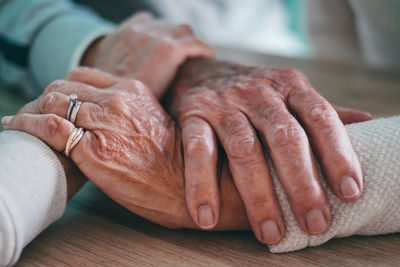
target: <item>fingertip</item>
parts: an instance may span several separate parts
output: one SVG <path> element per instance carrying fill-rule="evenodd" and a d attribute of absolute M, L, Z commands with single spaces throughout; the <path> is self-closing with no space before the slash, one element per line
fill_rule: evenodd
<path fill-rule="evenodd" d="M 198 208 L 197 219 L 197 223 L 200 228 L 204 230 L 209 230 L 215 227 L 216 226 L 216 222 L 215 217 L 216 219 L 215 213 L 212 208 L 208 205 L 203 205 Z"/>
<path fill-rule="evenodd" d="M 14 116 L 4 116 L 2 119 L 2 125 L 4 129 L 8 128 L 8 127 L 10 124 Z"/>
<path fill-rule="evenodd" d="M 307 232 L 313 235 L 316 235 L 321 234 L 328 230 L 330 223 L 330 216 L 328 217 L 324 214 L 322 210 L 318 209 L 313 209 L 306 214 L 305 221 L 306 229 L 307 227 Z"/>
<path fill-rule="evenodd" d="M 283 237 L 284 229 L 281 228 L 276 221 L 272 220 L 267 220 L 261 224 L 260 230 L 261 234 L 262 242 L 268 245 L 271 245 L 279 243 L 282 239 Z"/>
<path fill-rule="evenodd" d="M 372 120 L 373 119 L 373 115 L 367 112 L 363 112 L 363 118 L 365 121 Z"/>
<path fill-rule="evenodd" d="M 339 192 L 342 199 L 343 200 L 348 201 L 352 201 L 356 200 L 360 197 L 361 193 L 361 189 L 360 189 L 358 184 L 354 178 L 350 176 L 343 176 L 341 180 L 339 186 Z"/>

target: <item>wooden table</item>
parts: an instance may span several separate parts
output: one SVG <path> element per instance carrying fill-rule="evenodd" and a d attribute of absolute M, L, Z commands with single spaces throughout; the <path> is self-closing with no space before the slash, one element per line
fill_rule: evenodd
<path fill-rule="evenodd" d="M 108 198 L 90 182 L 68 205 L 65 215 L 41 234 L 24 251 L 17 266 L 32 266 L 41 265 L 54 266 L 58 265 L 85 266 L 167 265 L 178 266 L 196 265 L 203 266 L 238 265 L 299 266 L 391 266 L 400 265 L 400 234 L 369 237 L 358 236 L 332 240 L 321 246 L 287 254 L 270 254 L 266 247 L 258 243 L 250 232 L 206 232 L 191 230 L 169 230 L 151 223 L 127 211 Z M 375 70 L 362 67 L 296 59 L 290 59 L 238 51 L 234 49 L 219 49 L 220 57 L 247 64 L 298 68 L 306 74 L 318 91 L 330 101 L 336 104 L 367 110 L 375 115 L 382 116 L 400 114 L 400 72 Z"/>

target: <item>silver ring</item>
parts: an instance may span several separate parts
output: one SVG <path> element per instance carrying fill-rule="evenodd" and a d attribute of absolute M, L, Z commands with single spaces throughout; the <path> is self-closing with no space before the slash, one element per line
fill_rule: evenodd
<path fill-rule="evenodd" d="M 83 102 L 79 101 L 76 101 L 75 104 L 72 109 L 69 120 L 71 122 L 74 124 L 75 124 L 75 123 L 79 109 Z"/>
<path fill-rule="evenodd" d="M 71 113 L 74 106 L 75 106 L 77 99 L 78 101 L 78 96 L 75 94 L 70 94 L 69 97 L 70 103 L 69 101 L 69 106 L 67 111 L 67 115 L 66 116 L 67 120 L 70 120 Z"/>

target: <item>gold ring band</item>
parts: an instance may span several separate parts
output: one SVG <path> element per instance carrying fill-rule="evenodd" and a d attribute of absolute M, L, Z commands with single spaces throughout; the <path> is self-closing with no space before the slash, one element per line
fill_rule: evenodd
<path fill-rule="evenodd" d="M 84 134 L 84 130 L 81 128 L 74 128 L 71 132 L 69 136 L 66 144 L 65 153 L 66 156 L 69 157 L 70 153 L 75 146 L 76 146 L 83 136 Z"/>

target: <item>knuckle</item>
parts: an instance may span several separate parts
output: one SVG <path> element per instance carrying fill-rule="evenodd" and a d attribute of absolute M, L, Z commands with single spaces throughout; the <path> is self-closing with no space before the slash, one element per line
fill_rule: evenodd
<path fill-rule="evenodd" d="M 300 71 L 296 69 L 287 69 L 283 71 L 283 75 L 286 85 L 289 89 L 288 93 L 291 93 L 299 91 L 303 91 L 308 92 L 311 87 L 310 86 L 308 80 L 304 74 Z"/>
<path fill-rule="evenodd" d="M 145 84 L 142 82 L 138 80 L 134 79 L 126 79 L 123 83 L 124 89 L 132 91 L 140 95 L 144 94 L 149 92 L 149 91 Z"/>
<path fill-rule="evenodd" d="M 131 98 L 132 93 L 130 93 L 127 91 L 122 90 L 118 90 L 117 92 L 116 90 L 113 96 L 113 100 L 118 103 L 116 104 L 121 104 L 125 102 L 126 101 Z"/>
<path fill-rule="evenodd" d="M 137 33 L 137 31 L 135 27 L 131 25 L 127 27 L 122 29 L 121 36 L 123 38 L 129 39 Z"/>
<path fill-rule="evenodd" d="M 39 111 L 42 113 L 47 113 L 53 109 L 55 105 L 56 99 L 56 95 L 53 93 L 49 93 L 42 98 L 39 103 Z"/>
<path fill-rule="evenodd" d="M 127 46 L 135 36 L 137 36 L 138 33 L 134 26 L 129 26 L 121 29 L 118 33 L 117 37 L 116 37 L 118 45 L 119 44 L 121 44 Z"/>
<path fill-rule="evenodd" d="M 323 199 L 323 195 L 322 190 L 312 185 L 298 185 L 293 188 L 290 192 L 289 195 L 290 201 L 298 205 L 301 205 L 314 206 L 322 201 L 320 200 Z"/>
<path fill-rule="evenodd" d="M 45 128 L 48 135 L 49 136 L 53 136 L 57 134 L 60 124 L 62 123 L 61 118 L 53 114 L 52 114 L 48 116 L 45 122 Z"/>
<path fill-rule="evenodd" d="M 301 141 L 305 134 L 303 132 L 300 127 L 295 126 L 290 124 L 283 124 L 279 125 L 276 125 L 274 130 L 272 134 L 271 143 L 273 147 L 284 148 L 290 146 L 292 146 L 297 143 Z"/>
<path fill-rule="evenodd" d="M 155 37 L 155 36 L 151 34 L 146 32 L 147 33 L 140 33 L 140 41 L 144 43 L 147 43 L 152 41 L 154 39 L 158 37 Z"/>
<path fill-rule="evenodd" d="M 331 124 L 335 119 L 335 113 L 337 113 L 331 109 L 327 104 L 316 104 L 318 105 L 313 105 L 308 111 L 306 115 L 313 122 L 322 126 L 327 126 Z"/>
<path fill-rule="evenodd" d="M 197 89 L 193 88 L 193 92 L 189 94 L 184 94 L 181 99 L 178 109 L 178 113 L 182 118 L 186 116 L 190 116 L 196 113 L 202 113 L 205 111 L 210 114 L 214 111 L 218 110 L 219 105 L 217 100 L 216 93 L 213 91 L 202 88 Z"/>
<path fill-rule="evenodd" d="M 247 162 L 248 161 L 253 161 L 258 152 L 257 147 L 257 145 L 255 139 L 253 135 L 242 135 L 238 136 L 230 137 L 227 142 L 226 149 L 226 153 L 228 154 L 229 158 L 234 160 Z"/>
<path fill-rule="evenodd" d="M 189 154 L 192 155 L 201 155 L 201 157 L 207 156 L 211 156 L 213 153 L 213 144 L 211 144 L 209 140 L 202 136 L 191 136 L 186 138 L 185 137 L 184 146 L 184 151 Z"/>
<path fill-rule="evenodd" d="M 297 69 L 291 68 L 289 68 L 285 70 L 287 76 L 291 79 L 297 81 L 305 80 L 306 79 L 304 74 L 300 71 Z"/>

